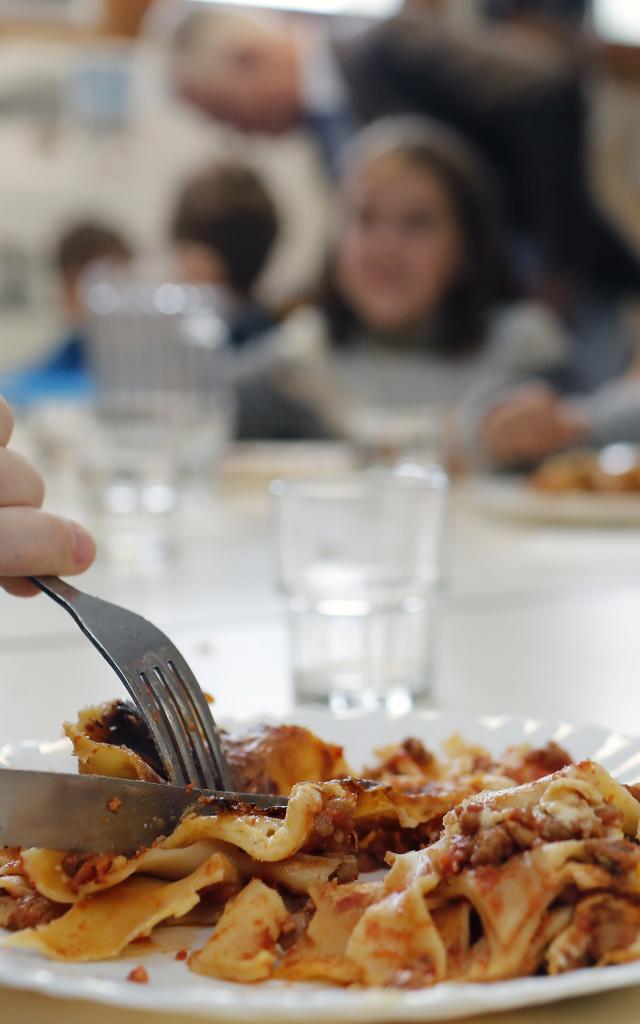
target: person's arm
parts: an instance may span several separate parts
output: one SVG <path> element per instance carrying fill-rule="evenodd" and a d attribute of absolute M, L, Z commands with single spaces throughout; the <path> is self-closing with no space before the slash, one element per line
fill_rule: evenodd
<path fill-rule="evenodd" d="M 522 466 L 535 463 L 549 454 L 581 440 L 587 431 L 584 418 L 578 409 L 562 400 L 562 390 L 573 378 L 571 340 L 559 319 L 543 306 L 529 302 L 507 307 L 494 315 L 489 330 L 487 366 L 493 372 L 482 374 L 459 404 L 456 418 L 459 445 L 464 462 L 487 468 Z"/>
<path fill-rule="evenodd" d="M 588 442 L 595 447 L 601 447 L 608 444 L 624 441 L 636 443 L 640 442 L 640 377 L 631 375 L 603 385 L 587 397 L 567 403 L 576 408 L 586 423 L 588 434 Z"/>
<path fill-rule="evenodd" d="M 38 590 L 24 578 L 31 575 L 67 575 L 80 573 L 90 565 L 95 555 L 95 545 L 93 539 L 80 525 L 41 510 L 44 494 L 44 484 L 36 469 L 23 457 L 8 447 L 13 427 L 12 411 L 0 396 L 0 587 L 17 596 L 32 596 Z"/>
<path fill-rule="evenodd" d="M 536 464 L 545 458 L 570 447 L 588 442 L 589 436 L 589 424 L 582 411 L 574 403 L 563 399 L 542 381 L 532 382 L 509 389 L 497 396 L 478 425 L 475 448 L 493 467 L 518 468 Z"/>
<path fill-rule="evenodd" d="M 488 462 L 506 467 L 533 464 L 548 456 L 577 444 L 597 448 L 618 442 L 640 443 L 640 378 L 628 377 L 611 382 L 595 390 L 591 395 L 580 398 L 564 398 L 541 382 L 495 394 L 493 403 L 477 426 L 476 449 Z"/>

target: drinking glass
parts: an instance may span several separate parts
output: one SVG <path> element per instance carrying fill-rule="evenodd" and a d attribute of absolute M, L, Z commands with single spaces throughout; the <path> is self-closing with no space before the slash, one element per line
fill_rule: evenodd
<path fill-rule="evenodd" d="M 90 360 L 95 389 L 90 416 L 78 455 L 86 499 L 94 516 L 100 519 L 110 555 L 123 561 L 162 557 L 173 547 L 177 512 L 185 491 L 193 484 L 210 478 L 221 458 L 231 431 L 233 411 L 232 389 L 226 326 L 217 312 L 214 290 L 165 280 L 148 280 L 129 271 L 99 272 L 87 284 L 85 293 L 90 316 Z"/>
<path fill-rule="evenodd" d="M 434 620 L 442 581 L 441 554 L 447 490 L 447 476 L 437 467 L 419 472 L 415 467 L 409 472 L 370 471 L 330 481 L 272 483 L 276 506 L 278 581 L 287 603 L 295 694 L 298 701 L 327 704 L 336 711 L 383 706 L 398 714 L 425 700 L 430 692 L 434 642 Z"/>
<path fill-rule="evenodd" d="M 423 467 L 442 466 L 444 461 L 444 438 L 443 415 L 440 409 L 424 406 L 397 408 L 364 405 L 355 408 L 347 418 L 347 435 L 359 464 L 364 468 L 368 466 L 383 466 L 395 468 L 410 464 Z"/>

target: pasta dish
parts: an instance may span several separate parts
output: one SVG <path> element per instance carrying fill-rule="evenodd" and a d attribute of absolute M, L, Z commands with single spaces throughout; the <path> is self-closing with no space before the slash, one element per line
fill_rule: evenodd
<path fill-rule="evenodd" d="M 622 785 L 593 760 L 577 763 L 555 742 L 542 748 L 512 747 L 498 758 L 454 735 L 438 756 L 414 738 L 377 752 L 364 771 L 367 783 L 354 778 L 340 748 L 297 726 L 264 726 L 222 738 L 238 791 L 290 794 L 288 807 L 265 810 L 239 804 L 212 815 L 188 811 L 173 832 L 130 857 L 39 849 L 0 849 L 0 927 L 8 930 L 1 944 L 71 963 L 118 957 L 131 943 L 149 939 L 158 925 L 202 925 L 198 944 L 175 954 L 196 974 L 243 983 L 277 980 L 322 982 L 334 985 L 421 988 L 446 980 L 484 982 L 536 974 L 550 974 L 640 959 L 640 793 Z M 77 722 L 65 726 L 82 773 L 163 783 L 162 768 L 144 724 L 132 706 L 118 702 L 82 711 Z M 140 966 L 128 975 L 133 982 L 149 980 Z"/>
<path fill-rule="evenodd" d="M 550 457 L 530 476 L 529 483 L 537 491 L 553 494 L 564 494 L 585 493 L 615 495 L 640 494 L 640 460 L 636 450 L 626 445 L 612 445 L 602 451 L 574 451 Z"/>

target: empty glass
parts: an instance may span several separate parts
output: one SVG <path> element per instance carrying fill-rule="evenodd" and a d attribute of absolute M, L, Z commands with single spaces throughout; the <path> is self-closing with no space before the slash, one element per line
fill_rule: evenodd
<path fill-rule="evenodd" d="M 327 703 L 336 711 L 381 706 L 398 713 L 427 698 L 431 687 L 434 615 L 442 580 L 441 555 L 448 478 L 436 467 L 431 471 L 399 473 L 380 471 L 349 475 L 334 481 L 273 483 L 272 490 L 276 500 L 278 568 L 279 584 L 287 599 L 295 693 L 298 701 Z"/>
<path fill-rule="evenodd" d="M 92 412 L 79 457 L 85 495 L 95 516 L 101 518 L 111 555 L 126 560 L 164 555 L 174 540 L 174 516 L 184 491 L 194 482 L 208 478 L 220 460 L 230 434 L 233 408 L 226 326 L 216 311 L 215 293 L 210 289 L 163 280 L 150 281 L 127 271 L 95 274 L 85 289 L 90 316 L 90 359 L 96 389 Z"/>

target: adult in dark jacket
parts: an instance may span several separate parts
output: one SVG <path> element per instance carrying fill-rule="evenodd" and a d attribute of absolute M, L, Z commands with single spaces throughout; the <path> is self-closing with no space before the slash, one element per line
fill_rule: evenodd
<path fill-rule="evenodd" d="M 563 41 L 528 32 L 511 23 L 455 28 L 423 10 L 405 13 L 329 40 L 278 15 L 249 16 L 228 8 L 189 15 L 175 34 L 172 51 L 175 80 L 182 94 L 208 113 L 247 132 L 281 133 L 300 126 L 313 133 L 328 166 L 336 168 L 341 150 L 357 126 L 389 113 L 421 112 L 452 126 L 477 146 L 492 163 L 503 188 L 521 270 L 533 285 L 555 282 L 596 284 L 620 292 L 640 288 L 640 260 L 596 206 L 589 189 L 586 129 L 588 111 L 584 91 L 585 74 L 580 47 L 571 48 Z"/>

